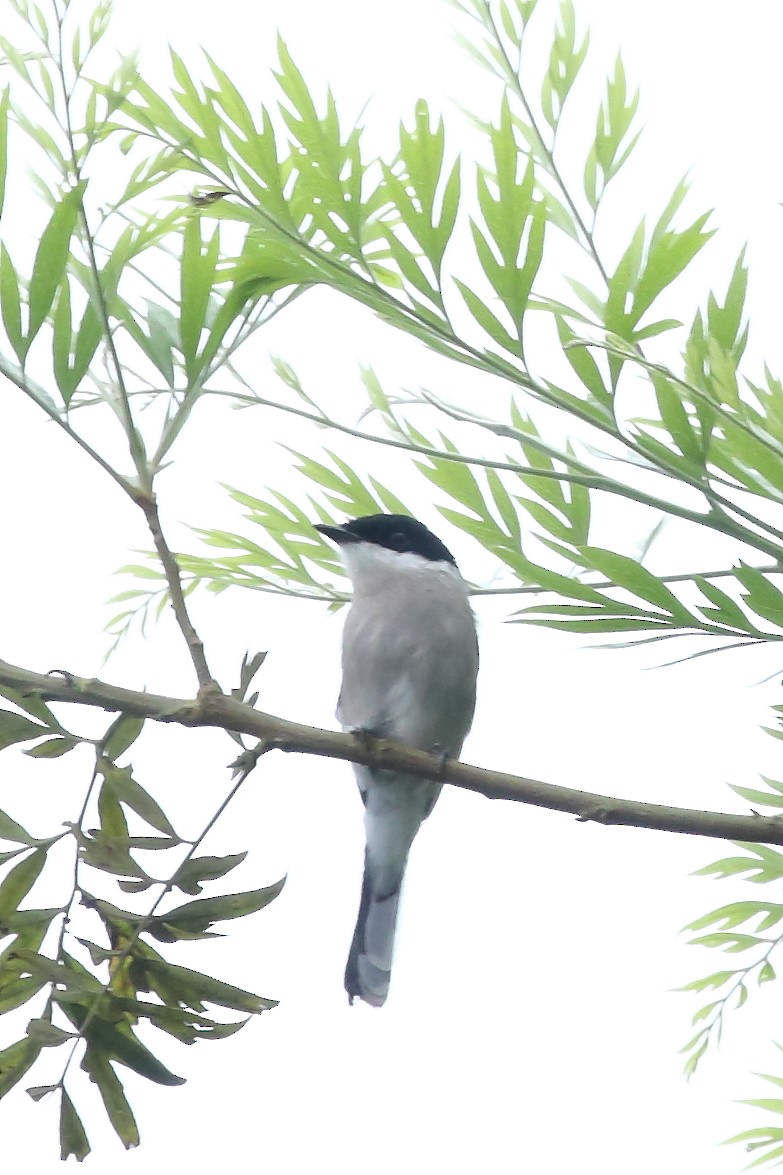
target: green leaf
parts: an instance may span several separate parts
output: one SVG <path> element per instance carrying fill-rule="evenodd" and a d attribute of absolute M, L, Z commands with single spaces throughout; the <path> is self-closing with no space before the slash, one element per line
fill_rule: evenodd
<path fill-rule="evenodd" d="M 201 892 L 202 887 L 200 883 L 207 880 L 212 880 L 222 877 L 243 862 L 247 856 L 247 851 L 241 853 L 223 856 L 213 856 L 191 857 L 178 869 L 172 884 L 187 893 L 196 894 Z"/>
<path fill-rule="evenodd" d="M 103 1055 L 107 1060 L 119 1063 L 157 1084 L 168 1086 L 176 1086 L 184 1084 L 186 1080 L 172 1073 L 136 1036 L 127 1023 L 113 1023 L 99 1015 L 94 1015 L 87 1024 L 87 1018 L 91 1004 L 67 1003 L 63 1009 L 81 1031 L 95 1055 Z"/>
<path fill-rule="evenodd" d="M 0 811 L 0 839 L 32 846 L 37 841 L 24 828 L 4 812 Z"/>
<path fill-rule="evenodd" d="M 24 753 L 30 757 L 41 758 L 57 758 L 69 752 L 79 745 L 80 740 L 70 738 L 56 737 L 44 741 L 31 748 L 25 750 Z"/>
<path fill-rule="evenodd" d="M 25 352 L 29 347 L 49 313 L 58 287 L 63 278 L 70 253 L 70 242 L 82 204 L 82 198 L 87 185 L 81 181 L 61 198 L 43 232 L 36 254 L 29 290 L 29 321 L 25 344 Z"/>
<path fill-rule="evenodd" d="M 22 970 L 54 984 L 76 992 L 96 995 L 101 993 L 102 987 L 97 978 L 79 966 L 72 966 L 65 962 L 58 962 L 29 949 L 17 947 L 14 952 L 23 965 Z"/>
<path fill-rule="evenodd" d="M 10 97 L 10 92 L 7 87 L 0 98 L 0 218 L 2 217 L 7 173 L 8 151 L 8 120 Z"/>
<path fill-rule="evenodd" d="M 47 1085 L 27 1087 L 25 1091 L 31 1098 L 35 1102 L 41 1101 L 43 1098 L 60 1089 L 59 1083 L 52 1085 Z"/>
<path fill-rule="evenodd" d="M 734 570 L 734 574 L 747 590 L 742 596 L 747 606 L 758 615 L 783 629 L 783 594 L 765 574 L 740 562 Z"/>
<path fill-rule="evenodd" d="M 199 933 L 204 931 L 214 922 L 242 917 L 261 910 L 278 896 L 283 889 L 284 879 L 271 886 L 252 891 L 196 900 L 177 907 L 156 918 L 155 922 L 160 925 L 160 932 L 152 931 L 154 935 L 166 941 L 165 930 L 170 927 L 176 930 L 184 930 L 190 933 Z"/>
<path fill-rule="evenodd" d="M 139 1145 L 140 1140 L 137 1124 L 121 1083 L 105 1054 L 94 1047 L 88 1046 L 80 1066 L 89 1075 L 98 1088 L 108 1117 L 113 1128 L 127 1150 Z"/>
<path fill-rule="evenodd" d="M 713 233 L 702 231 L 711 214 L 707 213 L 700 217 L 688 228 L 680 232 L 664 231 L 657 238 L 654 231 L 650 244 L 646 264 L 633 293 L 632 319 L 636 324 L 662 291 L 678 277 L 709 240 Z"/>
<path fill-rule="evenodd" d="M 47 734 L 47 728 L 22 715 L 10 711 L 0 710 L 0 751 L 15 743 L 24 741 Z"/>
<path fill-rule="evenodd" d="M 13 914 L 32 888 L 42 870 L 46 860 L 46 847 L 35 850 L 11 869 L 0 884 L 0 921 L 5 921 Z"/>
<path fill-rule="evenodd" d="M 179 839 L 167 816 L 157 802 L 132 776 L 130 767 L 119 768 L 103 757 L 99 760 L 98 769 L 105 781 L 105 785 L 119 801 L 123 803 L 154 828 L 173 838 Z"/>
<path fill-rule="evenodd" d="M 733 971 L 721 971 L 693 981 L 676 989 L 679 991 L 700 991 L 710 988 L 716 989 L 724 985 L 738 973 Z"/>
<path fill-rule="evenodd" d="M 204 974 L 171 964 L 159 958 L 145 958 L 143 964 L 149 978 L 161 981 L 169 991 L 175 992 L 179 1000 L 191 1007 L 198 1008 L 203 1001 L 250 1013 L 258 1013 L 275 1007 L 277 1002 L 253 994 Z"/>
<path fill-rule="evenodd" d="M 24 1038 L 0 1051 L 0 1099 L 18 1083 L 31 1067 L 39 1055 L 41 1046 L 28 1038 Z"/>
<path fill-rule="evenodd" d="M 3 983 L 0 989 L 0 1014 L 12 1011 L 24 1005 L 38 993 L 44 985 L 45 980 L 31 977 L 25 977 Z"/>
<path fill-rule="evenodd" d="M 700 576 L 694 576 L 694 582 L 705 596 L 715 605 L 715 609 L 709 610 L 710 618 L 724 624 L 748 631 L 752 629 L 747 617 L 735 600 L 728 595 L 710 581 Z M 706 614 L 707 610 L 701 605 L 700 610 Z"/>
<path fill-rule="evenodd" d="M 674 442 L 684 457 L 696 464 L 699 468 L 703 468 L 704 458 L 701 443 L 684 406 L 676 383 L 657 372 L 650 373 L 655 391 L 662 422 Z"/>
<path fill-rule="evenodd" d="M 63 1088 L 62 1093 L 60 1119 L 60 1136 L 61 1160 L 65 1160 L 72 1155 L 80 1162 L 84 1160 L 90 1152 L 91 1148 L 83 1125 L 67 1092 Z"/>
<path fill-rule="evenodd" d="M 0 310 L 4 327 L 10 343 L 20 363 L 24 362 L 26 347 L 22 328 L 20 286 L 17 273 L 5 243 L 0 243 Z"/>
<path fill-rule="evenodd" d="M 561 316 L 556 316 L 558 332 L 566 359 L 584 386 L 600 404 L 611 404 L 612 396 L 596 363 L 587 346 L 578 341 L 576 335 Z"/>
<path fill-rule="evenodd" d="M 119 716 L 112 724 L 106 733 L 101 743 L 101 752 L 109 761 L 114 762 L 126 752 L 139 736 L 143 728 L 145 720 L 128 714 Z"/>
<path fill-rule="evenodd" d="M 692 945 L 698 945 L 713 948 L 722 948 L 731 953 L 737 953 L 757 946 L 764 941 L 755 936 L 730 932 L 714 932 L 709 934 L 698 936 L 688 941 Z"/>
<path fill-rule="evenodd" d="M 686 626 L 693 626 L 697 621 L 664 583 L 635 560 L 612 551 L 594 547 L 580 547 L 581 556 L 586 560 L 586 565 L 600 572 L 620 588 L 627 590 L 632 594 L 653 604 Z"/>
<path fill-rule="evenodd" d="M 722 923 L 724 929 L 732 928 L 760 914 L 766 915 L 760 922 L 758 928 L 761 932 L 776 924 L 783 918 L 783 905 L 773 903 L 749 901 L 744 901 L 730 904 L 709 912 L 688 925 L 685 929 L 699 929 L 718 923 Z"/>
<path fill-rule="evenodd" d="M 216 228 L 210 240 L 203 246 L 201 234 L 201 220 L 196 216 L 191 216 L 186 223 L 182 240 L 180 299 L 180 338 L 189 383 L 195 379 L 202 365 L 198 361 L 199 342 L 205 326 L 220 249 L 219 229 Z"/>
<path fill-rule="evenodd" d="M 516 356 L 520 355 L 520 346 L 519 339 L 511 334 L 496 315 L 490 310 L 482 299 L 460 279 L 456 278 L 454 280 L 471 314 L 478 324 L 505 350 Z"/>
<path fill-rule="evenodd" d="M 56 1047 L 74 1037 L 74 1033 L 62 1029 L 53 1024 L 50 1019 L 36 1018 L 29 1021 L 27 1028 L 28 1038 L 33 1039 L 43 1047 Z"/>

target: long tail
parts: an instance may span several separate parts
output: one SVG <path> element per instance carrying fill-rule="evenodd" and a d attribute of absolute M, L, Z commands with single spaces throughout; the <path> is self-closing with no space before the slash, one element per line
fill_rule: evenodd
<path fill-rule="evenodd" d="M 373 881 L 373 871 L 366 852 L 359 912 L 345 972 L 345 988 L 351 1004 L 356 997 L 375 1007 L 383 1006 L 388 994 L 400 893 L 401 880 L 392 893 L 379 893 Z"/>

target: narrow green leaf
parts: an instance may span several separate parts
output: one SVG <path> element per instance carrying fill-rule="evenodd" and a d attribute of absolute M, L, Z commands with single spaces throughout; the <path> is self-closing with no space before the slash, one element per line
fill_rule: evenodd
<path fill-rule="evenodd" d="M 113 1128 L 127 1150 L 139 1145 L 140 1140 L 137 1124 L 121 1083 L 105 1054 L 93 1046 L 88 1046 L 81 1064 L 82 1069 L 87 1072 L 98 1088 L 108 1117 Z"/>
<path fill-rule="evenodd" d="M 196 900 L 182 905 L 161 915 L 157 920 L 169 926 L 191 930 L 204 930 L 214 922 L 242 917 L 261 910 L 276 898 L 283 889 L 284 879 L 274 885 L 253 891 Z"/>
<path fill-rule="evenodd" d="M 55 380 L 66 405 L 70 402 L 75 386 L 70 366 L 72 343 L 72 323 L 70 286 L 66 273 L 60 286 L 52 322 L 53 332 L 53 344 L 52 351 Z"/>
<path fill-rule="evenodd" d="M 704 458 L 701 443 L 684 406 L 676 384 L 657 372 L 650 372 L 662 421 L 664 426 L 684 457 L 695 463 L 699 468 L 703 468 Z"/>
<path fill-rule="evenodd" d="M 175 991 L 181 1001 L 192 1007 L 197 1006 L 203 1001 L 251 1013 L 259 1013 L 276 1006 L 276 1002 L 256 995 L 216 979 L 208 975 L 168 963 L 161 959 L 144 959 L 144 966 L 150 978 L 158 978 L 171 990 Z"/>
<path fill-rule="evenodd" d="M 664 583 L 635 560 L 612 551 L 594 547 L 582 547 L 581 552 L 588 565 L 604 575 L 618 586 L 651 603 L 687 626 L 695 623 L 695 619 Z"/>
<path fill-rule="evenodd" d="M 471 314 L 476 321 L 497 343 L 507 351 L 516 356 L 520 355 L 520 346 L 519 339 L 514 337 L 478 295 L 459 279 L 454 280 Z"/>
<path fill-rule="evenodd" d="M 62 280 L 70 252 L 70 243 L 79 213 L 86 184 L 81 182 L 63 196 L 55 208 L 51 218 L 42 235 L 36 254 L 29 290 L 29 323 L 25 342 L 28 349 L 50 311 L 56 291 Z"/>
<path fill-rule="evenodd" d="M 10 97 L 10 90 L 6 87 L 0 98 L 0 218 L 2 217 L 7 173 L 8 151 L 8 120 Z"/>
<path fill-rule="evenodd" d="M 565 357 L 569 364 L 584 386 L 599 403 L 611 404 L 612 396 L 589 349 L 576 341 L 576 335 L 561 316 L 556 317 L 558 332 Z"/>

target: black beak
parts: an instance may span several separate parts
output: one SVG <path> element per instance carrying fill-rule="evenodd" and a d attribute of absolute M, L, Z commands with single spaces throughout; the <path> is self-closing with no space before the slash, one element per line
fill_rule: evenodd
<path fill-rule="evenodd" d="M 313 524 L 315 529 L 338 544 L 343 544 L 358 541 L 358 537 L 346 529 L 344 525 L 332 524 Z"/>

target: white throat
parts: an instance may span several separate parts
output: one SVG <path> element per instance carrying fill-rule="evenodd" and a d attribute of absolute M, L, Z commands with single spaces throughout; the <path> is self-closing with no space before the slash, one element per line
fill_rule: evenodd
<path fill-rule="evenodd" d="M 429 583 L 433 577 L 446 578 L 450 583 L 463 582 L 455 565 L 446 560 L 433 561 L 413 552 L 398 552 L 370 542 L 351 542 L 341 545 L 340 553 L 349 576 L 355 589 L 372 591 L 395 578 L 414 579 L 424 576 Z"/>

